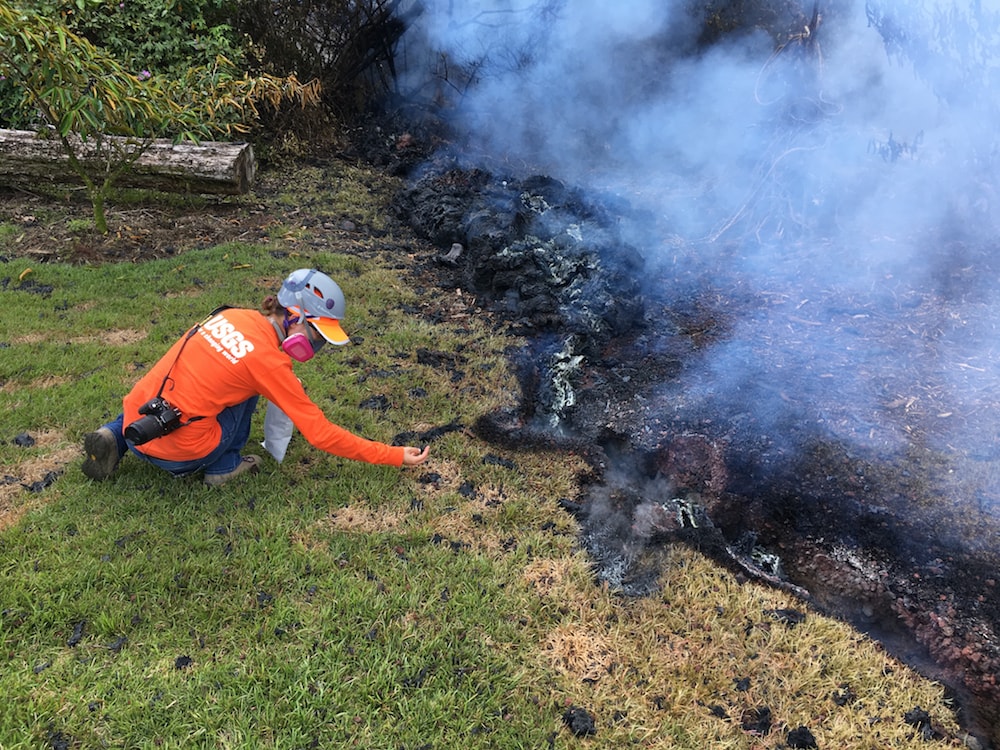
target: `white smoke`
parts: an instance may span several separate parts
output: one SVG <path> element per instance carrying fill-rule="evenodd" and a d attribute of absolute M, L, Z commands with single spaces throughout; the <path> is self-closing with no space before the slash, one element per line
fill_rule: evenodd
<path fill-rule="evenodd" d="M 418 30 L 439 53 L 433 77 L 445 109 L 466 135 L 462 153 L 473 165 L 485 154 L 498 163 L 548 173 L 567 182 L 619 194 L 654 218 L 627 239 L 664 270 L 647 274 L 651 287 L 676 285 L 693 268 L 723 267 L 726 278 L 711 281 L 762 299 L 756 313 L 736 323 L 720 343 L 704 351 L 704 366 L 693 380 L 670 387 L 688 388 L 687 399 L 756 392 L 760 418 L 780 425 L 790 409 L 807 411 L 815 393 L 837 391 L 842 411 L 808 416 L 837 437 L 896 447 L 907 440 L 910 414 L 950 413 L 949 400 L 992 388 L 1000 357 L 993 353 L 991 326 L 957 324 L 992 312 L 981 306 L 998 282 L 988 262 L 982 273 L 966 250 L 996 233 L 1000 211 L 996 181 L 994 118 L 1000 108 L 1000 14 L 988 3 L 917 0 L 820 3 L 820 23 L 810 18 L 813 3 L 804 3 L 804 25 L 789 26 L 780 42 L 762 31 L 699 46 L 700 23 L 683 9 L 704 4 L 642 0 L 614 4 L 598 0 L 426 0 Z M 864 426 L 876 412 L 891 416 L 881 434 Z M 910 316 L 914 322 L 886 347 L 885 340 Z M 918 363 L 902 378 L 898 362 Z M 970 354 L 973 327 L 983 338 Z"/>
<path fill-rule="evenodd" d="M 834 20 L 821 20 L 816 29 L 790 27 L 781 46 L 762 32 L 694 51 L 699 25 L 683 11 L 686 3 L 644 0 L 615 5 L 596 0 L 482 2 L 427 2 L 422 29 L 449 64 L 437 66 L 438 83 L 453 115 L 470 137 L 469 154 L 503 154 L 511 164 L 535 165 L 571 183 L 619 187 L 633 199 L 649 201 L 687 239 L 727 239 L 763 229 L 762 241 L 779 239 L 782 228 L 737 221 L 749 203 L 760 215 L 779 208 L 810 230 L 864 240 L 940 224 L 944 212 L 973 208 L 955 205 L 954 185 L 974 179 L 968 169 L 988 145 L 973 141 L 972 114 L 943 106 L 930 80 L 918 78 L 908 60 L 893 62 L 878 31 L 868 25 L 863 4 L 838 9 Z M 798 202 L 792 206 L 771 205 L 768 200 Z M 957 195 L 981 193 L 965 186 Z M 461 68 L 470 73 L 471 81 L 455 73 Z M 920 61 L 916 67 L 926 72 L 930 62 Z"/>

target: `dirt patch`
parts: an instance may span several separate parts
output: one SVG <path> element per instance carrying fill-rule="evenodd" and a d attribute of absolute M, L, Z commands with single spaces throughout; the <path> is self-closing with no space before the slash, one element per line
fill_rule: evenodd
<path fill-rule="evenodd" d="M 243 237 L 255 237 L 262 233 L 268 221 L 263 212 L 256 214 L 236 200 L 215 202 L 205 208 L 193 210 L 191 205 L 172 206 L 161 204 L 132 209 L 112 208 L 108 215 L 112 231 L 103 236 L 87 226 L 91 218 L 91 206 L 76 194 L 67 194 L 62 201 L 53 203 L 51 197 L 7 189 L 0 191 L 0 200 L 4 204 L 0 217 L 11 229 L 12 239 L 7 242 L 8 252 L 38 262 L 55 260 L 78 263 L 102 263 L 110 260 L 136 262 L 171 256 L 189 249 L 206 247 Z"/>

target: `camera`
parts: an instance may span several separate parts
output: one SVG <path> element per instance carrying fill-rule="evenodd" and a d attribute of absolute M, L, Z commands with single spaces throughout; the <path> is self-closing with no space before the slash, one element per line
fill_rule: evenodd
<path fill-rule="evenodd" d="M 181 412 L 159 396 L 140 406 L 139 413 L 143 416 L 127 426 L 124 431 L 124 437 L 135 445 L 140 445 L 170 433 L 181 426 Z"/>

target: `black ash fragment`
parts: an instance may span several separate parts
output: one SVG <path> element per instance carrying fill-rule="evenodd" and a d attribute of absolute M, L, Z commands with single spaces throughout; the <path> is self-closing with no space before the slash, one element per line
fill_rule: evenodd
<path fill-rule="evenodd" d="M 376 411 L 387 411 L 391 406 L 389 399 L 384 395 L 376 395 L 363 400 L 359 403 L 359 409 L 364 409 Z"/>
<path fill-rule="evenodd" d="M 831 698 L 836 705 L 843 707 L 852 704 L 857 698 L 857 694 L 847 684 L 843 684 L 831 694 Z"/>
<path fill-rule="evenodd" d="M 54 285 L 42 284 L 32 279 L 28 278 L 21 281 L 15 290 L 39 295 L 44 298 L 48 298 L 54 290 Z"/>
<path fill-rule="evenodd" d="M 430 671 L 428 667 L 423 667 L 413 676 L 404 678 L 402 682 L 404 687 L 413 688 L 422 687 Z"/>
<path fill-rule="evenodd" d="M 13 442 L 16 445 L 20 447 L 31 447 L 35 445 L 36 441 L 28 432 L 23 432 L 14 437 Z"/>
<path fill-rule="evenodd" d="M 728 720 L 729 716 L 726 710 L 723 706 L 717 704 L 713 704 L 709 706 L 709 713 L 713 716 L 720 719 L 724 720 Z"/>
<path fill-rule="evenodd" d="M 749 708 L 744 711 L 741 718 L 741 726 L 743 730 L 755 735 L 763 736 L 770 733 L 772 725 L 772 717 L 770 709 L 766 706 L 757 708 Z"/>
<path fill-rule="evenodd" d="M 145 530 L 140 530 L 122 536 L 114 540 L 115 547 L 124 548 L 126 544 L 136 539 L 141 537 L 146 533 Z"/>
<path fill-rule="evenodd" d="M 77 622 L 73 625 L 73 633 L 67 642 L 67 646 L 72 647 L 76 647 L 82 639 L 87 622 L 85 619 Z"/>
<path fill-rule="evenodd" d="M 22 483 L 22 487 L 30 492 L 37 493 L 41 492 L 51 485 L 60 477 L 58 472 L 51 471 L 46 473 L 42 479 L 31 483 Z"/>
<path fill-rule="evenodd" d="M 566 512 L 575 517 L 581 517 L 584 513 L 584 506 L 580 503 L 575 502 L 565 498 L 560 498 L 558 501 L 558 505 Z"/>
<path fill-rule="evenodd" d="M 776 620 L 791 627 L 800 624 L 806 620 L 806 615 L 798 610 L 784 608 L 780 609 L 765 610 L 765 614 L 769 615 Z"/>
<path fill-rule="evenodd" d="M 919 733 L 920 737 L 924 740 L 940 739 L 942 735 L 933 727 L 929 713 L 918 706 L 904 714 L 904 721 L 908 724 L 915 727 Z"/>
<path fill-rule="evenodd" d="M 487 465 L 496 465 L 510 469 L 516 469 L 517 467 L 516 463 L 510 460 L 491 454 L 487 454 L 483 459 L 483 463 Z"/>
<path fill-rule="evenodd" d="M 50 730 L 47 739 L 48 744 L 51 750 L 70 750 L 75 744 L 75 740 L 72 736 L 67 735 L 60 731 L 54 731 Z"/>
<path fill-rule="evenodd" d="M 425 348 L 418 348 L 416 354 L 416 360 L 418 364 L 427 366 L 437 369 L 444 368 L 450 371 L 457 367 L 457 365 L 466 363 L 467 359 L 460 355 L 432 351 Z"/>
<path fill-rule="evenodd" d="M 591 736 L 596 734 L 596 726 L 594 718 L 587 710 L 581 707 L 573 706 L 569 706 L 563 714 L 563 721 L 573 734 L 578 737 Z"/>
<path fill-rule="evenodd" d="M 128 638 L 125 636 L 119 636 L 109 643 L 106 647 L 110 652 L 116 653 L 120 652 L 128 642 Z"/>
<path fill-rule="evenodd" d="M 190 656 L 186 655 L 179 655 L 175 660 L 174 666 L 176 670 L 181 670 L 185 669 L 189 667 L 194 663 Z"/>
<path fill-rule="evenodd" d="M 433 485 L 435 488 L 439 487 L 443 477 L 438 472 L 428 472 L 423 474 L 417 479 L 418 483 L 425 485 Z"/>
<path fill-rule="evenodd" d="M 390 443 L 395 446 L 406 445 L 416 445 L 430 443 L 442 437 L 447 434 L 464 429 L 464 425 L 460 422 L 456 421 L 452 421 L 446 425 L 435 427 L 423 432 L 409 431 L 397 434 Z"/>
<path fill-rule="evenodd" d="M 787 736 L 786 740 L 790 748 L 810 749 L 808 748 L 817 749 L 818 745 L 815 738 L 809 729 L 803 726 L 801 726 L 790 731 Z"/>

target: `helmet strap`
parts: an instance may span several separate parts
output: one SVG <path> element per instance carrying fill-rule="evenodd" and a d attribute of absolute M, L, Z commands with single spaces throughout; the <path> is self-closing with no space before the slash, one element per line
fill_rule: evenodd
<path fill-rule="evenodd" d="M 287 323 L 288 317 L 286 311 L 285 316 L 285 321 L 283 325 L 279 323 L 272 318 L 270 320 L 279 338 L 279 342 L 283 342 L 287 336 Z"/>

